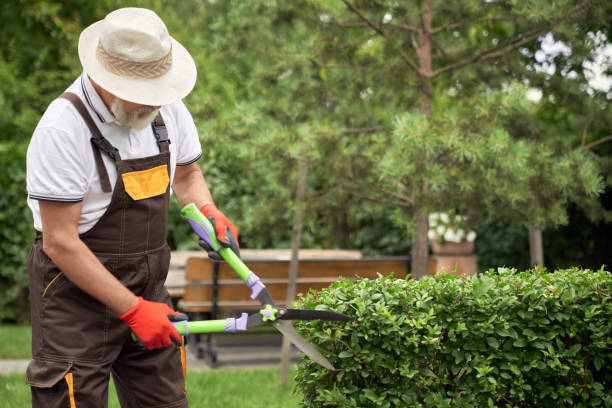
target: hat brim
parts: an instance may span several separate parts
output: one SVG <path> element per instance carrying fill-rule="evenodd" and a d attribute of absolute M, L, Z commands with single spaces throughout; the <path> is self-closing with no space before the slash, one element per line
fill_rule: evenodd
<path fill-rule="evenodd" d="M 106 70 L 97 60 L 96 53 L 103 21 L 99 21 L 84 29 L 80 36 L 78 47 L 79 58 L 85 72 L 99 85 L 107 91 L 124 100 L 144 105 L 159 106 L 170 104 L 184 98 L 194 87 L 197 75 L 196 66 L 190 54 L 179 42 L 172 38 L 172 64 L 170 70 L 165 74 L 159 77 L 147 79 L 122 77 Z"/>

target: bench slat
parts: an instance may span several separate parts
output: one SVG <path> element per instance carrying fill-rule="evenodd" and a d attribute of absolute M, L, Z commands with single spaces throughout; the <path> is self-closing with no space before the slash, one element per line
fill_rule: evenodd
<path fill-rule="evenodd" d="M 300 259 L 295 293 L 306 293 L 311 289 L 320 290 L 341 279 L 377 278 L 379 273 L 384 276 L 392 273 L 399 278 L 405 277 L 409 267 L 407 257 L 392 257 L 383 259 Z M 178 305 L 185 311 L 211 311 L 213 307 L 214 263 L 206 257 L 199 256 L 187 258 L 185 265 L 185 283 L 183 296 Z M 259 308 L 259 302 L 250 299 L 251 291 L 230 267 L 227 263 L 218 263 L 217 310 L 221 312 L 233 311 L 248 308 L 255 309 Z M 257 260 L 245 261 L 248 268 L 258 275 L 274 299 L 286 299 L 288 283 L 289 260 Z M 279 305 L 285 305 L 285 300 L 277 300 Z"/>
<path fill-rule="evenodd" d="M 394 272 L 396 277 L 401 278 L 405 277 L 407 268 L 407 260 L 371 260 L 364 259 L 360 260 L 301 260 L 299 264 L 299 276 L 303 278 L 310 277 L 331 277 L 336 278 L 358 276 L 364 278 L 377 278 L 377 271 L 384 275 Z M 267 278 L 283 278 L 288 277 L 289 261 L 246 261 L 245 265 L 263 280 Z M 213 276 L 213 263 L 205 258 L 188 258 L 186 265 L 186 281 L 211 280 Z M 237 276 L 228 264 L 222 263 L 219 266 L 219 279 L 231 279 Z"/>
<path fill-rule="evenodd" d="M 339 280 L 339 278 L 327 277 L 323 277 L 319 278 L 297 278 L 296 283 L 325 283 L 329 284 L 335 282 Z M 219 285 L 245 285 L 244 281 L 240 279 L 219 279 L 218 282 Z M 264 280 L 264 284 L 288 284 L 288 278 L 268 278 Z M 204 286 L 212 286 L 214 281 L 212 280 L 196 280 L 187 282 L 189 285 Z M 348 279 L 356 279 L 355 277 L 345 278 Z"/>
<path fill-rule="evenodd" d="M 217 303 L 217 309 L 224 311 L 237 311 L 256 310 L 262 308 L 258 301 L 221 301 Z M 210 301 L 193 301 L 179 300 L 179 307 L 186 312 L 210 312 L 213 308 L 213 303 Z M 286 307 L 287 305 L 285 299 L 280 299 L 275 302 L 277 306 Z"/>
<path fill-rule="evenodd" d="M 250 299 L 251 291 L 246 285 L 218 285 L 218 297 L 219 301 L 236 301 L 244 299 Z M 212 300 L 213 296 L 213 286 L 194 285 L 188 284 L 185 288 L 184 300 L 189 301 L 197 301 L 201 300 L 205 301 Z M 287 287 L 287 283 L 267 283 L 266 287 L 273 299 L 286 298 Z M 315 282 L 313 283 L 302 283 L 296 285 L 296 293 L 306 293 L 311 289 L 320 290 L 329 286 L 329 282 Z"/>

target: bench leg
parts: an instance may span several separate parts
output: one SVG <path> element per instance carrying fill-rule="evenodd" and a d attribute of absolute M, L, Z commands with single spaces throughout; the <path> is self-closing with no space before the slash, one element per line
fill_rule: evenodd
<path fill-rule="evenodd" d="M 213 262 L 213 297 L 212 295 L 213 305 L 210 317 L 211 320 L 216 320 L 218 312 L 218 291 L 219 269 L 219 262 Z M 214 334 L 210 333 L 207 338 L 208 348 L 208 352 L 212 367 L 217 367 L 217 353 L 215 349 L 215 341 Z"/>
<path fill-rule="evenodd" d="M 196 358 L 200 360 L 204 358 L 204 348 L 201 337 L 201 334 L 198 333 L 194 334 L 189 334 L 190 340 L 188 342 L 195 346 Z M 198 312 L 187 312 L 189 321 L 197 321 L 202 320 L 202 313 Z"/>
<path fill-rule="evenodd" d="M 211 362 L 211 366 L 213 367 L 217 367 L 217 352 L 215 348 L 215 340 L 214 335 L 213 333 L 209 333 L 207 337 L 207 353 L 209 358 Z"/>

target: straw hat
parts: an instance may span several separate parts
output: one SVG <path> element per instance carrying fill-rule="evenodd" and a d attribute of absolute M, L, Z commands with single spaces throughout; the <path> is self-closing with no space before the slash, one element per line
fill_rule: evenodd
<path fill-rule="evenodd" d="M 164 23 L 153 11 L 141 8 L 123 8 L 111 12 L 104 19 L 89 26 L 80 35 L 78 47 L 79 57 L 84 70 L 93 80 L 103 88 L 122 99 L 136 103 L 154 106 L 169 104 L 185 97 L 193 88 L 197 74 L 194 61 L 186 49 L 178 42 L 170 36 Z"/>

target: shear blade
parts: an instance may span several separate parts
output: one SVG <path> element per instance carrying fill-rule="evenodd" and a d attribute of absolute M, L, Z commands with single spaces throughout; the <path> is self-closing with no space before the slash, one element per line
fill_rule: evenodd
<path fill-rule="evenodd" d="M 299 349 L 307 356 L 317 363 L 331 371 L 336 370 L 331 364 L 316 348 L 297 332 L 290 322 L 281 320 L 273 323 L 273 325 Z"/>
<path fill-rule="evenodd" d="M 330 370 L 336 370 L 327 359 L 310 343 L 297 332 L 290 322 L 282 320 L 278 320 L 272 324 L 299 349 L 306 355 L 322 366 Z M 275 304 L 267 289 L 264 288 L 258 296 L 257 298 L 262 306 L 267 304 L 274 306 Z"/>

